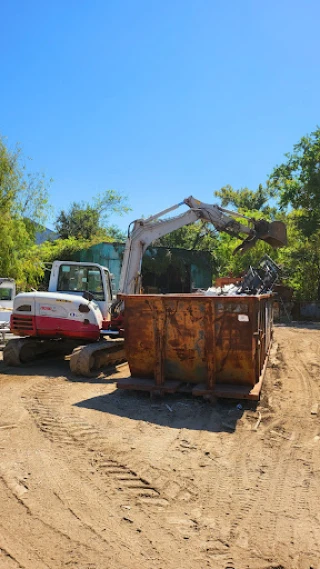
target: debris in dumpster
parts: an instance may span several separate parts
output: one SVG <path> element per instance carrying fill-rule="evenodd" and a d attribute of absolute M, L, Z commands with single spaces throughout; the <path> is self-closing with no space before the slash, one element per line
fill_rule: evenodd
<path fill-rule="evenodd" d="M 238 296 L 257 295 L 271 292 L 279 277 L 281 270 L 279 266 L 266 254 L 260 261 L 257 268 L 250 266 L 247 272 L 242 279 L 241 285 L 233 284 L 227 284 L 223 286 L 213 287 L 201 292 L 209 296 Z"/>
<path fill-rule="evenodd" d="M 208 296 L 237 296 L 239 287 L 237 285 L 231 284 L 229 285 L 225 285 L 221 287 L 211 287 L 204 291 L 205 290 L 197 291 L 204 294 Z"/>
<path fill-rule="evenodd" d="M 281 269 L 267 254 L 260 261 L 257 268 L 250 267 L 248 271 L 244 277 L 238 292 L 248 294 L 263 294 L 269 292 L 271 292 L 280 275 Z"/>

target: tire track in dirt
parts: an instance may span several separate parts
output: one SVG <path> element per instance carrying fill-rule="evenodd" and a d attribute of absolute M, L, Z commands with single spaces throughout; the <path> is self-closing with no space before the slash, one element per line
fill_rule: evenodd
<path fill-rule="evenodd" d="M 113 485 L 113 490 L 121 490 L 120 501 L 116 502 L 120 508 L 126 508 L 124 498 L 128 499 L 129 505 L 133 498 L 134 505 L 138 504 L 155 506 L 150 509 L 142 508 L 139 514 L 137 509 L 132 506 L 127 508 L 135 511 L 133 518 L 130 512 L 122 518 L 132 531 L 140 531 L 133 520 L 137 514 L 137 519 L 144 529 L 140 538 L 144 544 L 142 558 L 153 560 L 152 567 L 162 567 L 161 560 L 165 560 L 165 566 L 169 568 L 173 566 L 167 550 L 168 547 L 172 548 L 181 547 L 181 538 L 177 540 L 176 536 L 160 521 L 158 513 L 173 501 L 165 491 L 160 491 L 143 476 L 138 476 L 135 470 L 125 462 L 118 459 L 121 449 L 116 449 L 109 459 L 112 448 L 108 439 L 101 430 L 82 420 L 76 416 L 77 410 L 67 409 L 64 399 L 64 386 L 60 382 L 49 387 L 42 381 L 23 393 L 24 404 L 40 430 L 52 443 L 65 452 L 75 450 L 75 457 L 79 460 L 78 448 L 85 451 L 88 462 L 92 465 L 96 473 L 100 474 L 104 487 L 106 483 L 110 495 L 110 481 Z M 81 476 L 85 475 L 86 481 L 99 488 L 99 492 L 104 492 L 96 477 L 94 481 L 85 466 Z M 189 556 L 184 547 L 181 551 L 181 559 L 188 560 Z M 156 534 L 157 538 L 148 538 L 149 531 L 152 536 Z M 181 498 L 180 493 L 176 500 L 180 503 Z M 67 383 L 65 390 L 69 388 Z"/>
<path fill-rule="evenodd" d="M 196 411 L 190 403 L 190 422 L 174 409 L 167 422 L 163 421 L 160 429 L 153 427 L 151 415 L 142 412 L 135 415 L 138 419 L 134 436 L 126 437 L 132 425 L 125 420 L 121 425 L 122 433 L 117 447 L 115 433 L 118 424 L 116 419 L 103 421 L 103 428 L 89 412 L 87 422 L 81 419 L 77 408 L 70 406 L 70 385 L 60 379 L 34 384 L 33 390 L 25 391 L 24 400 L 37 426 L 52 444 L 52 451 L 63 457 L 68 451 L 75 460 L 74 469 L 84 461 L 79 477 L 103 498 L 108 484 L 109 496 L 105 495 L 112 508 L 120 506 L 121 494 L 136 503 L 138 498 L 132 488 L 122 490 L 122 486 L 135 484 L 136 477 L 160 493 L 153 498 L 146 497 L 143 506 L 166 498 L 167 508 L 136 508 L 146 539 L 155 536 L 149 558 L 150 567 L 179 566 L 179 555 L 185 553 L 184 567 L 226 569 L 306 569 L 318 567 L 320 556 L 319 542 L 320 528 L 320 476 L 319 443 L 315 437 L 320 436 L 319 419 L 310 415 L 313 401 L 319 401 L 318 363 L 320 334 L 288 328 L 274 330 L 280 351 L 278 368 L 271 363 L 263 387 L 263 396 L 258 409 L 262 416 L 258 430 L 254 432 L 257 414 L 241 415 L 234 431 L 226 433 L 223 425 L 210 431 L 205 424 L 209 414 L 205 408 Z M 156 436 L 161 436 L 161 455 L 145 451 L 146 445 L 157 444 Z M 82 520 L 84 513 L 74 500 L 70 505 Z M 137 452 L 131 453 L 128 449 L 135 436 L 137 440 Z M 112 427 L 112 437 L 108 439 L 106 424 Z M 134 518 L 134 508 L 124 515 Z M 0 546 L 12 553 L 12 550 L 0 541 Z M 133 528 L 128 520 L 122 527 Z M 146 457 L 141 465 L 137 462 L 141 456 Z M 68 497 L 68 490 L 64 490 L 61 497 Z M 222 422 L 225 418 L 218 408 Z M 139 500 L 141 488 L 138 480 Z M 161 465 L 162 455 L 166 464 Z M 191 491 L 188 496 L 188 483 Z"/>
<path fill-rule="evenodd" d="M 201 551 L 208 563 L 223 569 L 237 567 L 242 554 L 238 555 L 240 538 L 238 528 L 249 515 L 253 504 L 246 491 L 249 485 L 249 478 L 247 466 L 247 456 L 234 433 L 220 433 L 216 442 L 216 448 L 220 448 L 218 453 L 213 453 L 211 458 L 209 452 L 205 453 L 205 458 L 198 459 L 197 475 L 201 501 L 200 506 L 202 510 L 198 520 L 198 534 L 201 545 Z M 206 441 L 206 447 L 209 448 L 207 434 L 203 436 Z M 200 436 L 196 441 L 202 441 Z"/>
<path fill-rule="evenodd" d="M 74 448 L 75 445 L 90 453 L 90 462 L 102 477 L 106 478 L 108 485 L 112 482 L 114 488 L 137 499 L 141 503 L 153 503 L 159 506 L 167 505 L 167 500 L 160 495 L 160 491 L 132 468 L 114 458 L 109 458 L 110 448 L 107 437 L 103 436 L 99 430 L 82 420 L 76 417 L 74 413 L 64 414 L 58 411 L 63 408 L 63 388 L 61 384 L 55 386 L 51 384 L 50 389 L 42 383 L 29 390 L 24 396 L 29 411 L 44 434 L 53 442 Z M 96 453 L 92 457 L 92 452 Z"/>
<path fill-rule="evenodd" d="M 299 542 L 297 531 L 297 520 L 312 519 L 316 514 L 313 510 L 318 501 L 310 493 L 309 489 L 312 478 L 312 470 L 305 466 L 301 483 L 297 484 L 296 474 L 291 465 L 296 462 L 309 436 L 304 436 L 304 422 L 309 422 L 311 403 L 319 397 L 319 389 L 302 358 L 305 352 L 297 349 L 294 354 L 284 350 L 286 356 L 280 371 L 282 378 L 287 370 L 293 378 L 292 387 L 297 389 L 301 398 L 292 397 L 287 399 L 287 395 L 279 392 L 280 401 L 276 405 L 282 410 L 256 434 L 242 430 L 240 438 L 235 437 L 223 462 L 229 460 L 232 469 L 225 468 L 215 472 L 217 476 L 214 498 L 218 535 L 222 526 L 224 530 L 224 538 L 230 546 L 229 552 L 214 545 L 211 558 L 216 558 L 218 553 L 230 567 L 236 567 L 241 561 L 241 550 L 253 550 L 256 544 L 248 538 L 246 529 L 250 527 L 254 535 L 260 533 L 268 535 L 267 547 L 262 547 L 266 554 L 270 553 L 270 544 L 275 558 L 283 558 L 283 543 L 291 544 Z M 305 526 L 304 544 L 310 543 L 314 551 L 318 551 L 317 534 L 318 523 L 312 527 Z M 225 535 L 227 522 L 223 518 L 223 510 L 229 507 L 228 518 L 230 524 L 229 537 Z M 292 417 L 296 414 L 299 422 L 294 424 Z M 232 499 L 227 497 L 232 487 Z M 307 409 L 302 414 L 301 407 Z M 295 567 L 300 567 L 298 560 Z"/>
<path fill-rule="evenodd" d="M 56 527 L 51 523 L 34 514 L 24 500 L 9 487 L 5 479 L 1 475 L 0 480 L 0 498 L 3 509 L 10 501 L 10 518 L 9 523 L 0 522 L 0 540 L 2 532 L 5 537 L 8 555 L 17 562 L 18 567 L 37 569 L 54 569 L 58 566 L 66 566 L 73 563 L 76 567 L 79 562 L 84 569 L 99 569 L 101 564 L 110 563 L 110 556 L 107 552 L 106 546 L 100 538 L 92 539 L 87 543 L 81 540 L 72 538 L 69 534 Z M 46 538 L 46 548 L 41 547 L 44 534 Z M 20 535 L 19 528 L 23 529 Z M 15 552 L 13 556 L 11 550 Z M 95 562 L 91 561 L 94 557 Z"/>
<path fill-rule="evenodd" d="M 1 569 L 24 569 L 24 566 L 23 566 L 6 550 L 0 546 L 0 565 Z"/>
<path fill-rule="evenodd" d="M 298 412 L 306 404 L 311 405 L 313 401 L 319 399 L 319 385 L 317 381 L 317 377 L 319 373 L 320 361 L 318 363 L 316 371 L 314 371 L 312 363 L 310 359 L 315 363 L 313 358 L 319 359 L 320 350 L 318 341 L 313 340 L 314 331 L 308 329 L 306 332 L 307 337 L 301 338 L 301 330 L 297 330 L 287 329 L 286 331 L 290 339 L 280 344 L 283 359 L 286 370 L 295 380 L 299 379 L 298 385 L 295 386 L 298 391 L 298 397 L 294 397 L 294 405 Z"/>
<path fill-rule="evenodd" d="M 152 475 L 163 494 L 170 502 L 190 503 L 196 502 L 199 496 L 199 491 L 194 481 L 194 474 L 192 470 L 192 460 L 187 465 L 180 463 L 182 453 L 184 458 L 197 447 L 190 441 L 190 437 L 184 428 L 180 428 L 173 440 L 170 440 L 166 449 L 166 457 L 170 456 L 172 461 L 174 456 L 175 468 L 168 472 L 168 470 L 159 470 L 156 472 L 152 472 Z"/>
<path fill-rule="evenodd" d="M 229 440 L 228 449 L 223 461 L 225 465 L 224 469 L 218 468 L 217 484 L 214 497 L 214 501 L 221 518 L 220 524 L 224 532 L 224 539 L 230 544 L 230 551 L 226 561 L 230 567 L 236 567 L 241 562 L 244 551 L 254 551 L 255 544 L 250 543 L 250 536 L 247 528 L 252 528 L 255 532 L 259 532 L 259 527 L 257 515 L 263 509 L 265 502 L 265 496 L 269 489 L 268 479 L 273 484 L 275 470 L 270 460 L 268 471 L 268 477 L 265 476 L 265 456 L 266 450 L 261 442 L 259 434 L 252 430 L 252 426 L 256 423 L 259 416 L 247 409 L 239 419 L 235 431 Z M 225 534 L 226 528 L 229 524 L 229 536 Z M 260 418 L 262 413 L 263 409 L 261 409 Z"/>
<path fill-rule="evenodd" d="M 223 413 L 228 413 L 227 417 L 238 418 L 238 425 L 234 432 L 214 434 L 202 431 L 188 435 L 182 430 L 172 443 L 173 450 L 178 450 L 179 443 L 183 452 L 190 456 L 190 469 L 194 468 L 193 476 L 197 477 L 198 491 L 202 513 L 197 519 L 197 534 L 201 544 L 202 553 L 207 562 L 222 569 L 241 566 L 244 552 L 253 551 L 249 543 L 247 530 L 249 526 L 256 528 L 255 511 L 259 511 L 263 507 L 262 498 L 257 487 L 259 483 L 257 472 L 252 466 L 251 450 L 256 446 L 257 434 L 248 426 L 256 424 L 256 416 L 249 410 L 251 421 L 247 420 L 246 410 L 241 418 L 242 413 L 234 410 L 234 406 L 229 410 L 223 409 L 220 416 L 222 423 L 229 424 L 225 421 Z M 256 454 L 257 463 L 263 462 L 262 452 L 259 445 Z M 236 427 L 237 421 L 231 421 Z M 210 511 L 209 503 L 213 505 Z"/>
<path fill-rule="evenodd" d="M 17 444 L 8 449 L 0 464 L 0 499 L 2 516 L 0 522 L 0 547 L 24 569 L 56 569 L 60 567 L 78 567 L 82 569 L 99 569 L 104 566 L 113 569 L 120 566 L 148 568 L 148 557 L 158 560 L 164 557 L 144 533 L 139 536 L 139 517 L 135 515 L 129 525 L 119 504 L 106 497 L 104 489 L 90 477 L 88 463 L 82 470 L 79 449 L 66 457 L 64 445 L 52 445 L 43 435 L 26 409 L 27 393 L 25 382 L 6 382 L 2 392 L 2 411 L 11 400 L 13 413 L 20 418 L 21 431 L 14 431 Z M 0 555 L 0 568 L 17 569 L 12 560 L 8 566 L 10 557 L 6 556 L 5 566 Z M 0 429 L 1 449 L 7 440 L 10 444 L 10 435 Z M 132 558 L 130 545 L 132 541 L 139 563 Z M 55 395 L 55 400 L 59 403 L 59 397 Z M 158 562 L 153 566 L 158 569 Z"/>
<path fill-rule="evenodd" d="M 295 503 L 295 492 L 291 470 L 295 447 L 299 446 L 300 433 L 299 428 L 290 433 L 293 424 L 287 421 L 287 415 L 289 410 L 289 418 L 292 411 L 292 405 L 290 410 L 285 396 L 279 391 L 279 399 L 276 404 L 282 407 L 281 417 L 277 413 L 275 419 L 270 422 L 263 431 L 264 435 L 261 441 L 262 446 L 268 445 L 269 458 L 266 462 L 269 468 L 261 467 L 261 474 L 258 478 L 258 490 L 262 496 L 268 496 L 267 503 L 259 503 L 260 507 L 254 511 L 258 530 L 268 535 L 269 548 L 272 543 L 272 549 L 276 554 L 283 540 L 289 543 L 293 543 L 294 533 L 294 526 L 293 519 L 290 514 Z M 280 369 L 286 372 L 286 363 L 282 362 L 281 368 L 277 370 L 273 369 L 274 380 L 280 373 Z"/>
<path fill-rule="evenodd" d="M 312 518 L 312 505 L 315 501 L 309 490 L 313 475 L 312 470 L 307 466 L 311 464 L 311 457 L 308 448 L 310 440 L 310 429 L 312 422 L 310 411 L 312 404 L 319 396 L 318 386 L 305 359 L 310 353 L 310 339 L 301 342 L 301 332 L 298 336 L 295 330 L 286 329 L 277 331 L 282 358 L 279 370 L 272 370 L 274 376 L 290 378 L 288 383 L 283 386 L 276 404 L 279 409 L 274 420 L 270 422 L 264 432 L 265 442 L 270 445 L 271 459 L 266 462 L 269 464 L 268 477 L 263 476 L 260 482 L 261 495 L 268 496 L 267 502 L 261 511 L 254 512 L 261 532 L 267 533 L 275 551 L 281 550 L 284 543 L 291 544 L 299 542 L 302 549 L 318 549 L 316 533 L 312 524 L 303 524 L 303 520 Z M 303 469 L 298 465 L 302 453 L 305 457 L 304 461 L 305 465 Z M 297 533 L 297 523 L 302 525 Z M 282 333 L 286 339 L 284 343 L 281 338 Z M 295 567 L 300 567 L 299 561 L 296 561 Z M 275 469 L 269 466 L 276 465 Z"/>
<path fill-rule="evenodd" d="M 139 502 L 160 504 L 195 500 L 198 492 L 191 482 L 181 479 L 179 472 L 175 478 L 167 479 L 165 474 L 159 477 L 161 492 L 127 465 L 110 456 L 110 446 L 106 437 L 102 436 L 99 430 L 81 420 L 71 413 L 65 414 L 61 411 L 63 407 L 63 386 L 59 385 L 48 388 L 42 383 L 33 387 L 25 396 L 28 408 L 42 432 L 54 443 L 69 447 L 80 447 L 90 453 L 90 462 L 108 483 L 112 480 L 115 488 L 131 497 L 138 498 Z M 225 540 L 226 533 L 224 527 L 226 521 L 225 517 L 221 516 L 220 525 L 214 533 L 221 537 L 212 537 L 211 532 L 204 531 L 205 541 L 202 549 L 204 556 L 209 562 L 219 559 L 224 566 L 234 566 L 235 562 L 232 556 L 231 551 Z M 225 469 L 219 477 L 220 490 L 223 484 L 229 485 L 232 477 Z M 247 497 L 242 501 L 239 497 L 240 510 L 245 512 L 248 505 Z M 231 452 L 234 456 L 242 451 L 237 443 Z M 226 486 L 225 490 L 218 491 L 219 496 L 228 494 Z M 198 525 L 191 524 L 195 534 L 199 531 Z M 225 511 L 226 502 L 220 510 Z M 238 477 L 240 481 L 242 476 L 240 471 Z M 182 431 L 180 438 L 186 436 Z M 234 524 L 240 523 L 244 516 L 240 517 L 240 521 Z M 181 520 L 184 526 L 185 521 Z"/>
<path fill-rule="evenodd" d="M 249 431 L 241 431 L 241 444 L 239 444 L 238 433 L 234 433 L 233 438 L 230 443 L 228 454 L 225 459 L 227 463 L 224 471 L 219 471 L 219 484 L 217 488 L 216 500 L 218 504 L 218 510 L 220 513 L 222 537 L 228 541 L 230 548 L 226 557 L 226 567 L 234 568 L 238 566 L 240 554 L 239 551 L 249 549 L 248 538 L 247 534 L 243 529 L 254 525 L 253 514 L 256 504 L 259 499 L 259 495 L 256 491 L 254 478 L 252 474 L 250 454 L 248 450 L 252 445 L 252 433 Z M 228 536 L 224 532 L 229 527 Z M 228 465 L 232 463 L 232 468 Z"/>

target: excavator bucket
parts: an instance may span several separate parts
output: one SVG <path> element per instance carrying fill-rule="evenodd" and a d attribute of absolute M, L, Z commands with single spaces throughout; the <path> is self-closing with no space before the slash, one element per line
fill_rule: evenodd
<path fill-rule="evenodd" d="M 284 222 L 278 221 L 274 221 L 270 223 L 263 220 L 257 222 L 255 229 L 257 234 L 257 238 L 265 241 L 269 244 L 274 248 L 282 247 L 287 245 L 287 235 L 286 226 Z"/>
<path fill-rule="evenodd" d="M 255 235 L 244 240 L 234 251 L 234 253 L 239 252 L 243 253 L 252 248 L 256 244 L 257 240 L 264 240 L 274 248 L 282 247 L 287 245 L 287 235 L 286 226 L 284 222 L 278 221 L 268 222 L 265 220 L 259 220 L 254 222 Z"/>

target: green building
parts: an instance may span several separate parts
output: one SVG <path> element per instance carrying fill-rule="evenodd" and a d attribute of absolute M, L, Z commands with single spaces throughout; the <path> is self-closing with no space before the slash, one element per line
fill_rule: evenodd
<path fill-rule="evenodd" d="M 210 252 L 205 251 L 158 247 L 149 246 L 143 258 L 142 267 L 142 284 L 144 292 L 149 293 L 190 292 L 196 289 L 206 289 L 212 285 L 212 260 Z M 124 248 L 124 243 L 108 243 L 102 242 L 74 255 L 74 261 L 95 262 L 107 267 L 113 275 L 113 288 L 116 293 L 118 289 Z"/>

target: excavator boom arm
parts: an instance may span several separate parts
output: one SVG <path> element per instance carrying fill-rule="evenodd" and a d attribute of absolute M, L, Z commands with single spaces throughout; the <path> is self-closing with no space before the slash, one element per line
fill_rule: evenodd
<path fill-rule="evenodd" d="M 157 239 L 182 227 L 195 222 L 200 219 L 211 223 L 217 231 L 229 233 L 237 237 L 242 233 L 247 234 L 247 239 L 235 250 L 242 252 L 252 247 L 258 239 L 265 240 L 274 247 L 286 245 L 286 228 L 282 222 L 275 222 L 269 223 L 264 220 L 256 220 L 242 216 L 234 212 L 230 212 L 218 206 L 204 203 L 190 196 L 183 201 L 146 219 L 138 219 L 131 224 L 125 248 L 120 278 L 119 293 L 134 294 L 140 291 L 141 264 L 143 255 L 149 245 Z M 190 209 L 182 214 L 171 218 L 161 219 L 162 216 L 174 210 L 185 203 Z M 242 224 L 234 218 L 239 217 L 246 219 L 247 224 Z"/>

